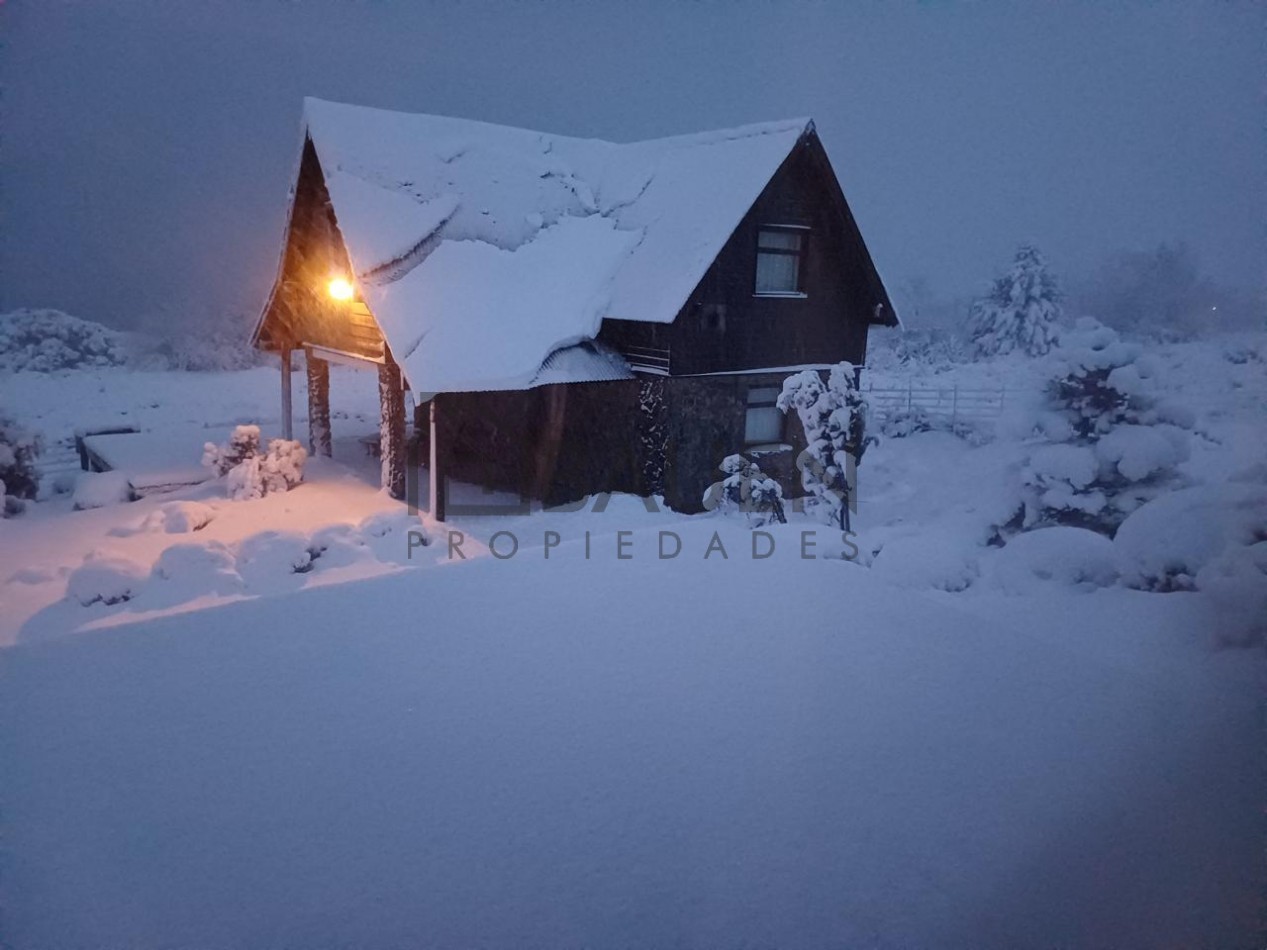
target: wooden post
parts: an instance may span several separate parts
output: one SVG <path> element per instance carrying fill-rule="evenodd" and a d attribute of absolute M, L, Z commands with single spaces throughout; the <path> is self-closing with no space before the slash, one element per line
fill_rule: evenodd
<path fill-rule="evenodd" d="M 326 360 L 316 357 L 309 350 L 306 361 L 308 392 L 309 444 L 309 455 L 330 457 L 332 453 L 332 440 L 330 420 L 329 383 L 329 364 Z"/>
<path fill-rule="evenodd" d="M 405 437 L 406 432 L 403 384 L 399 367 L 390 359 L 379 366 L 381 485 L 394 499 L 405 499 L 406 454 Z"/>
<path fill-rule="evenodd" d="M 444 480 L 439 470 L 439 459 L 437 429 L 437 408 L 438 394 L 433 394 L 429 403 L 429 491 L 431 514 L 434 521 L 442 524 L 445 520 Z"/>
<path fill-rule="evenodd" d="M 293 439 L 292 381 L 291 376 L 291 348 L 283 346 L 280 351 L 281 377 L 281 415 L 282 437 L 287 440 Z"/>

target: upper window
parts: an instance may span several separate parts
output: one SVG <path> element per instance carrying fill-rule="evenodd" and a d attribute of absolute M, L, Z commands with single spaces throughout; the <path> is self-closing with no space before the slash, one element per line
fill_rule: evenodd
<path fill-rule="evenodd" d="M 808 229 L 784 227 L 762 226 L 758 233 L 757 258 L 755 292 L 760 295 L 803 295 L 801 280 L 802 262 Z"/>

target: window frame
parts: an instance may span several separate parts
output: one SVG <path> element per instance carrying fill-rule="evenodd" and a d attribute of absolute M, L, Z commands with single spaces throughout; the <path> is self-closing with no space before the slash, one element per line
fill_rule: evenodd
<path fill-rule="evenodd" d="M 746 449 L 756 446 L 779 445 L 785 443 L 786 429 L 786 415 L 776 406 L 782 387 L 777 383 L 755 383 L 748 385 L 745 392 L 744 445 Z M 778 415 L 779 420 L 778 431 L 774 438 L 749 439 L 749 414 L 754 410 L 770 410 L 772 408 Z M 753 393 L 758 390 L 772 390 L 773 394 L 768 401 L 763 400 L 753 403 Z"/>
<path fill-rule="evenodd" d="M 758 224 L 756 232 L 753 283 L 753 297 L 758 298 L 787 299 L 804 299 L 808 296 L 805 290 L 805 264 L 811 228 L 806 225 L 779 223 Z M 762 255 L 792 257 L 796 259 L 795 281 L 797 289 L 775 291 L 758 289 L 757 280 Z M 799 238 L 799 245 L 796 251 L 778 248 L 762 248 L 762 236 L 769 232 L 793 234 Z"/>

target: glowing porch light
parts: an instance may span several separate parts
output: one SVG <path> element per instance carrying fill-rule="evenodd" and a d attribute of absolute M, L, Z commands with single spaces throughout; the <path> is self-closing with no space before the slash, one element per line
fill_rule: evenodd
<path fill-rule="evenodd" d="M 328 285 L 328 292 L 333 299 L 341 301 L 351 300 L 355 292 L 351 283 L 348 280 L 338 277 L 331 280 Z"/>

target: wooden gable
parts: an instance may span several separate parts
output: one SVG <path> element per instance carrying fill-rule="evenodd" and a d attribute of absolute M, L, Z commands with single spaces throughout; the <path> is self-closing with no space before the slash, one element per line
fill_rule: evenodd
<path fill-rule="evenodd" d="M 281 269 L 256 337 L 260 348 L 275 350 L 316 346 L 376 361 L 384 359 L 386 351 L 383 335 L 370 309 L 360 300 L 341 301 L 331 298 L 327 289 L 332 277 L 351 278 L 352 268 L 338 226 L 315 149 L 310 139 L 304 147 L 291 213 Z"/>

